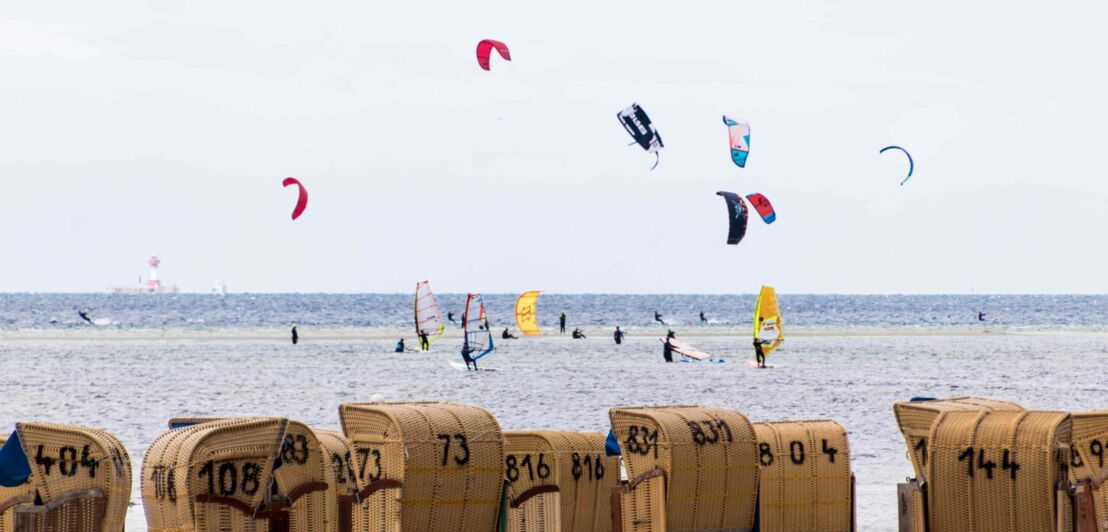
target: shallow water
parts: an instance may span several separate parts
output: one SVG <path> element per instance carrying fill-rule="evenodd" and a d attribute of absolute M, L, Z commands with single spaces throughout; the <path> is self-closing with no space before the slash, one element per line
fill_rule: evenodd
<path fill-rule="evenodd" d="M 0 344 L 0 382 L 10 399 L 0 404 L 0 426 L 12 426 L 17 420 L 41 420 L 99 426 L 119 435 L 129 451 L 137 475 L 127 530 L 145 530 L 137 479 L 143 453 L 173 415 L 283 415 L 323 428 L 338 428 L 337 406 L 342 402 L 366 401 L 379 392 L 388 401 L 435 400 L 471 403 L 491 409 L 505 430 L 540 428 L 607 431 L 607 409 L 616 405 L 694 403 L 734 408 L 754 420 L 832 418 L 848 428 L 859 499 L 858 514 L 862 530 L 896 529 L 895 484 L 912 473 L 891 410 L 893 402 L 916 396 L 973 395 L 1013 400 L 1033 409 L 1086 410 L 1105 407 L 1103 379 L 1094 369 L 1107 360 L 1108 334 L 1081 332 L 1026 334 L 904 334 L 876 336 L 812 333 L 791 337 L 771 359 L 777 368 L 761 371 L 746 367 L 748 343 L 717 329 L 689 328 L 680 338 L 729 360 L 726 364 L 662 364 L 657 330 L 639 330 L 617 347 L 606 333 L 579 340 L 557 335 L 498 342 L 498 350 L 481 362 L 500 371 L 475 373 L 455 370 L 448 362 L 457 358 L 460 332 L 451 328 L 430 354 L 390 352 L 400 330 L 338 331 L 321 340 L 308 329 L 300 346 L 289 345 L 282 330 L 257 331 L 237 337 L 231 330 L 209 335 L 207 331 L 98 331 L 93 336 L 61 331 L 50 334 L 10 334 Z"/>

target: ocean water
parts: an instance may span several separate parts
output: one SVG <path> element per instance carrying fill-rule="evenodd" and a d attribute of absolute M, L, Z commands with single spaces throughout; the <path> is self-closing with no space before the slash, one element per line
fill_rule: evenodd
<path fill-rule="evenodd" d="M 137 480 L 144 452 L 172 415 L 282 415 L 322 428 L 338 428 L 337 406 L 343 402 L 368 401 L 377 393 L 389 401 L 437 400 L 470 403 L 490 409 L 506 431 L 538 428 L 607 431 L 607 409 L 621 405 L 692 403 L 737 409 L 753 421 L 831 418 L 848 429 L 852 467 L 858 478 L 858 514 L 862 530 L 896 530 L 896 484 L 912 473 L 892 412 L 892 403 L 916 396 L 980 396 L 1017 401 L 1028 408 L 1079 411 L 1108 407 L 1098 366 L 1108 361 L 1108 298 L 1088 296 L 795 296 L 781 295 L 788 340 L 771 358 L 774 370 L 750 369 L 742 362 L 751 357 L 748 335 L 754 296 L 543 296 L 539 304 L 548 324 L 564 309 L 572 326 L 582 326 L 589 337 L 581 341 L 557 334 L 501 342 L 481 364 L 499 371 L 474 373 L 454 369 L 462 332 L 451 326 L 428 353 L 391 353 L 396 338 L 411 334 L 409 296 L 264 295 L 147 297 L 0 295 L 0 384 L 7 393 L 0 405 L 0 431 L 20 420 L 52 421 L 102 427 L 120 436 L 130 453 L 136 477 L 127 530 L 146 530 Z M 727 360 L 724 364 L 663 364 L 658 339 L 666 329 L 650 324 L 655 308 L 673 322 L 680 338 Z M 493 327 L 509 325 L 512 296 L 487 296 Z M 74 308 L 88 308 L 107 325 L 93 327 L 78 321 Z M 624 345 L 615 346 L 609 332 L 617 322 L 631 332 Z M 303 342 L 293 347 L 288 341 L 287 323 L 300 322 Z M 440 304 L 460 313 L 461 296 L 446 295 Z M 705 328 L 696 324 L 700 308 L 716 323 Z M 975 322 L 978 309 L 989 313 L 985 325 Z"/>

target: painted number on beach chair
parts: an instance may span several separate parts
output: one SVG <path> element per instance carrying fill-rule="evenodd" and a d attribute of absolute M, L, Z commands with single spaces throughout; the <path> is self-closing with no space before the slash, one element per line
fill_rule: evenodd
<path fill-rule="evenodd" d="M 307 439 L 304 435 L 296 434 L 298 435 L 286 435 L 283 444 L 281 452 L 282 463 L 302 465 L 306 463 L 309 455 L 309 447 Z"/>
<path fill-rule="evenodd" d="M 588 480 L 590 481 L 603 479 L 604 475 L 604 469 L 600 454 L 596 455 L 595 462 L 592 455 L 588 455 L 582 460 L 579 453 L 572 453 L 571 458 L 572 463 L 571 472 L 575 481 L 579 481 L 587 471 Z"/>
<path fill-rule="evenodd" d="M 337 484 L 342 484 L 351 483 L 355 483 L 357 478 L 352 467 L 352 454 L 348 450 L 343 456 L 338 453 L 331 453 L 332 465 Z"/>
<path fill-rule="evenodd" d="M 261 468 L 259 464 L 254 462 L 244 462 L 241 466 L 241 470 L 234 462 L 224 462 L 218 463 L 218 469 L 215 461 L 209 460 L 198 470 L 198 477 L 207 477 L 208 494 L 229 497 L 233 496 L 240 491 L 244 494 L 250 496 L 254 495 L 261 486 L 260 479 Z"/>
<path fill-rule="evenodd" d="M 521 472 L 526 467 L 529 480 L 533 481 L 537 478 L 544 481 L 550 474 L 550 467 L 544 461 L 544 454 L 539 452 L 537 462 L 533 463 L 531 455 L 524 455 L 523 459 L 519 460 L 515 455 L 507 455 L 506 459 L 507 475 L 509 481 L 514 482 L 520 478 Z"/>
<path fill-rule="evenodd" d="M 453 441 L 457 441 L 462 453 L 459 457 L 456 453 L 453 457 L 453 461 L 460 466 L 467 464 L 470 458 L 470 450 L 469 450 L 466 436 L 461 434 L 453 434 Z M 446 466 L 451 455 L 450 450 L 452 439 L 450 434 L 437 434 L 437 438 L 443 442 L 443 451 L 441 465 Z"/>
<path fill-rule="evenodd" d="M 649 454 L 653 451 L 654 458 L 658 459 L 657 439 L 658 441 L 658 429 L 651 430 L 645 426 L 636 426 L 632 425 L 629 429 L 628 436 L 625 445 L 629 453 L 639 454 L 644 456 Z"/>
<path fill-rule="evenodd" d="M 1089 453 L 1097 458 L 1098 465 L 1098 469 L 1102 469 L 1104 466 L 1104 444 L 1099 440 L 1094 439 L 1089 444 Z M 1070 464 L 1074 469 L 1084 467 L 1084 463 L 1075 445 L 1071 445 L 1071 459 Z"/>
<path fill-rule="evenodd" d="M 380 449 L 373 449 L 364 447 L 356 448 L 360 464 L 360 476 L 364 479 L 368 479 L 369 482 L 374 482 L 381 479 L 382 475 L 382 470 L 381 459 L 382 455 Z M 367 466 L 370 456 L 373 456 L 374 467 L 367 473 Z"/>
<path fill-rule="evenodd" d="M 835 463 L 835 455 L 839 452 L 837 448 L 829 447 L 827 439 L 822 439 L 821 452 L 828 455 L 830 463 Z"/>
<path fill-rule="evenodd" d="M 154 485 L 155 499 L 167 499 L 173 503 L 177 503 L 177 497 L 175 483 L 175 472 L 173 466 L 159 465 L 153 466 L 150 480 Z"/>
<path fill-rule="evenodd" d="M 725 420 L 708 420 L 706 421 L 687 421 L 694 443 L 700 446 L 718 444 L 724 437 L 726 442 L 733 442 L 732 433 Z M 704 428 L 707 428 L 709 432 L 705 432 Z"/>
<path fill-rule="evenodd" d="M 78 460 L 77 448 L 70 446 L 63 446 L 59 450 L 57 459 L 44 455 L 44 445 L 38 445 L 35 460 L 36 465 L 42 466 L 44 475 L 48 476 L 52 475 L 54 470 L 53 466 L 57 465 L 56 473 L 66 477 L 74 477 L 81 467 L 85 468 L 90 478 L 95 478 L 97 469 L 99 465 L 99 460 L 90 458 L 90 445 L 85 445 L 82 449 Z"/>
<path fill-rule="evenodd" d="M 994 479 L 994 469 L 998 466 L 995 462 L 986 458 L 986 449 L 976 449 L 973 447 L 967 447 L 958 457 L 959 462 L 965 461 L 967 465 L 966 473 L 971 478 L 975 477 L 975 470 L 982 469 L 986 471 L 986 479 Z M 1015 462 L 1008 449 L 1002 449 L 1002 459 L 1000 467 L 1004 471 L 1009 471 L 1011 480 L 1016 480 L 1017 472 L 1020 466 L 1017 462 Z"/>

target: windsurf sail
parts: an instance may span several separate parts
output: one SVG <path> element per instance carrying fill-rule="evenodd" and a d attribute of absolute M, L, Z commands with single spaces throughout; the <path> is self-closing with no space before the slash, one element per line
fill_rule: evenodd
<path fill-rule="evenodd" d="M 769 286 L 762 286 L 758 298 L 754 315 L 753 330 L 754 341 L 761 341 L 769 336 L 776 335 L 772 342 L 762 348 L 763 354 L 768 355 L 781 345 L 784 335 L 778 303 L 774 288 Z"/>
<path fill-rule="evenodd" d="M 673 351 L 691 359 L 700 360 L 708 360 L 713 358 L 713 356 L 690 345 L 675 339 L 676 338 L 670 338 L 669 343 Z M 666 341 L 666 337 L 661 339 L 664 344 Z"/>
<path fill-rule="evenodd" d="M 537 300 L 540 294 L 540 291 L 529 291 L 521 294 L 517 299 L 515 306 L 515 314 L 517 326 L 524 335 L 533 336 L 542 334 L 537 321 Z"/>
<path fill-rule="evenodd" d="M 429 282 L 425 280 L 417 284 L 414 302 L 415 330 L 418 338 L 421 331 L 426 331 L 430 344 L 442 334 L 445 328 L 441 318 L 441 313 L 436 299 L 429 286 Z"/>
<path fill-rule="evenodd" d="M 464 335 L 464 341 L 463 350 L 469 353 L 472 359 L 476 360 L 492 352 L 494 348 L 493 340 L 486 314 L 480 294 L 468 294 L 462 320 Z"/>

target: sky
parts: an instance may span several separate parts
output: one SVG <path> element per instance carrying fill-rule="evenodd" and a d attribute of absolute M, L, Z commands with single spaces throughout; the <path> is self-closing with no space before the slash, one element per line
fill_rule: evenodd
<path fill-rule="evenodd" d="M 439 292 L 751 293 L 768 283 L 787 293 L 1107 293 L 1108 185 L 1102 163 L 1108 97 L 1106 3 L 1093 1 L 1024 2 L 746 1 L 696 2 L 238 2 L 25 2 L 6 5 L 0 16 L 0 177 L 3 191 L 0 292 L 94 292 L 135 283 L 152 252 L 162 258 L 161 277 L 185 291 L 206 292 L 218 278 L 233 292 L 409 292 L 424 278 Z M 726 246 L 727 219 L 719 190 L 767 195 L 779 216 L 771 226 L 752 215 L 746 238 L 737 246 Z M 658 165 L 625 134 L 615 115 L 634 101 L 644 106 L 666 142 Z M 723 113 L 751 122 L 751 158 L 742 170 L 730 161 Z M 509 45 L 512 62 L 494 56 L 489 73 L 477 67 L 474 49 L 486 37 Z M 311 194 L 304 216 L 290 220 L 296 191 L 280 187 L 285 176 L 299 177 Z M 893 143 L 912 152 L 916 171 L 904 186 L 905 158 L 878 150 Z"/>

